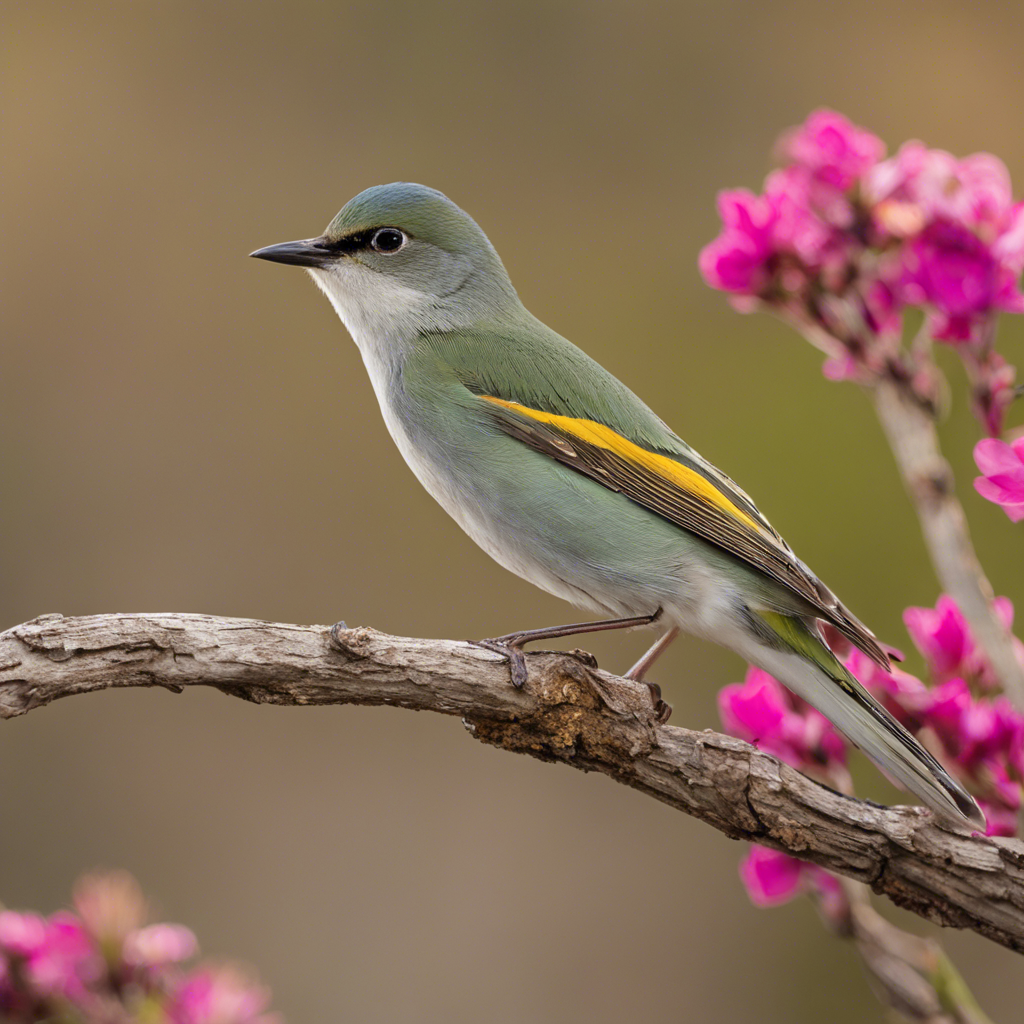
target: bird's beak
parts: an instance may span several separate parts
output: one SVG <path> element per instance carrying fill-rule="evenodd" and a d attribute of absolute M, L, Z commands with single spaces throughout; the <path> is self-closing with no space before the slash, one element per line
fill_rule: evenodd
<path fill-rule="evenodd" d="M 305 267 L 322 268 L 333 262 L 338 254 L 330 250 L 322 237 L 281 243 L 261 248 L 249 254 L 253 257 L 279 263 Z"/>

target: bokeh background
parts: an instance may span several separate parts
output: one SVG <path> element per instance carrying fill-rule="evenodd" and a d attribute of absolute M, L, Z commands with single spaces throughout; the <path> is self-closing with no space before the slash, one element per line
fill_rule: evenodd
<path fill-rule="evenodd" d="M 938 596 L 914 519 L 867 401 L 854 387 L 824 382 L 817 353 L 769 318 L 739 316 L 699 281 L 696 252 L 716 231 L 715 190 L 761 183 L 776 134 L 821 104 L 839 108 L 895 145 L 913 135 L 958 153 L 993 150 L 1024 184 L 1024 134 L 1020 130 L 1024 6 L 937 0 L 927 4 L 685 2 L 291 3 L 50 4 L 4 3 L 0 344 L 0 628 L 43 613 L 185 610 L 303 622 L 347 621 L 407 635 L 473 637 L 564 620 L 574 612 L 491 563 L 420 489 L 389 440 L 354 345 L 304 273 L 245 258 L 256 246 L 316 234 L 350 195 L 380 181 L 411 179 L 442 188 L 485 226 L 530 308 L 618 374 L 700 450 L 740 480 L 807 561 L 887 640 L 906 647 L 900 611 Z M 10 906 L 55 909 L 83 868 L 128 867 L 167 916 L 193 926 L 206 953 L 254 963 L 290 1022 L 740 1021 L 882 1021 L 850 949 L 823 934 L 806 900 L 769 913 L 751 908 L 735 876 L 744 849 L 698 822 L 604 779 L 508 755 L 472 742 L 456 719 L 369 708 L 262 709 L 213 693 L 105 692 L 61 703 L 0 727 L 0 898 Z M 953 413 L 942 429 L 996 591 L 1024 603 L 1024 534 L 970 488 L 975 430 L 955 373 Z M 680 724 L 717 727 L 714 693 L 745 670 L 730 653 L 683 638 L 656 672 Z M 1020 959 L 974 936 L 942 937 L 993 1018 L 1019 1021 L 1024 983 Z M 587 640 L 606 668 L 627 667 L 649 638 L 638 634 Z M 1012 361 L 1024 360 L 1024 329 L 1006 321 L 1001 342 Z M 862 792 L 893 798 L 875 771 L 862 770 Z"/>

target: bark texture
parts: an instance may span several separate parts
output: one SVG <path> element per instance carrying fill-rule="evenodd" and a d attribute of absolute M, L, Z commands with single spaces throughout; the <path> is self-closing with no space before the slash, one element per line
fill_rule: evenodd
<path fill-rule="evenodd" d="M 603 773 L 705 821 L 732 838 L 762 843 L 866 884 L 899 905 L 939 924 L 972 930 L 1015 951 L 1024 952 L 1024 843 L 1018 840 L 971 837 L 946 830 L 923 808 L 879 806 L 834 793 L 741 740 L 710 731 L 699 732 L 662 724 L 663 709 L 649 687 L 600 671 L 589 654 L 528 653 L 529 679 L 521 691 L 510 686 L 508 665 L 498 655 L 460 641 L 399 638 L 365 628 L 347 629 L 170 613 L 104 615 L 75 618 L 45 615 L 0 634 L 0 717 L 13 718 L 65 696 L 115 687 L 160 686 L 179 692 L 186 686 L 205 685 L 256 703 L 389 705 L 461 716 L 476 739 L 510 750 Z"/>

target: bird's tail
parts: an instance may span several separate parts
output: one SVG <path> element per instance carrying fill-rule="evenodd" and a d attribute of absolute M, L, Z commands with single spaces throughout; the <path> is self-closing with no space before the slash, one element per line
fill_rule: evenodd
<path fill-rule="evenodd" d="M 974 799 L 909 732 L 894 719 L 838 660 L 812 629 L 800 619 L 774 612 L 755 612 L 779 642 L 771 653 L 765 652 L 760 664 L 799 696 L 816 708 L 882 769 L 939 814 L 960 824 L 967 823 L 972 829 L 985 830 L 985 818 Z"/>

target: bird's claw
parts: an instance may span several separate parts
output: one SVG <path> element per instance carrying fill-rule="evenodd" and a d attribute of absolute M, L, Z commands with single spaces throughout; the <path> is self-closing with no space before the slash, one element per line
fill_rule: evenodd
<path fill-rule="evenodd" d="M 661 690 L 658 684 L 647 682 L 656 717 L 658 724 L 665 724 L 669 719 L 673 710 L 672 706 L 663 700 Z"/>
<path fill-rule="evenodd" d="M 510 634 L 502 637 L 480 640 L 468 641 L 469 644 L 488 650 L 503 656 L 509 661 L 511 681 L 515 688 L 522 689 L 527 679 L 527 670 L 525 656 L 521 646 L 522 639 L 519 634 Z"/>

